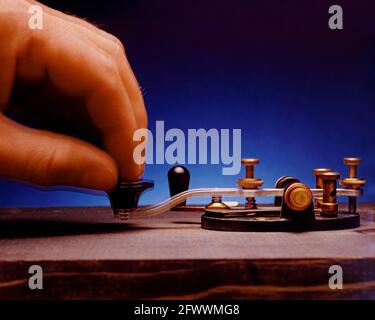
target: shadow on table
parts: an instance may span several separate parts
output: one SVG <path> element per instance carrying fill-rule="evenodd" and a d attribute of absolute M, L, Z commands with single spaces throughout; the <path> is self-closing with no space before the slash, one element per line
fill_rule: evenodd
<path fill-rule="evenodd" d="M 90 223 L 66 221 L 42 221 L 22 220 L 8 221 L 10 220 L 2 221 L 0 219 L 0 239 L 8 238 L 23 238 L 46 237 L 53 237 L 74 235 L 78 235 L 116 233 L 150 229 L 149 227 L 144 227 L 129 223 Z"/>

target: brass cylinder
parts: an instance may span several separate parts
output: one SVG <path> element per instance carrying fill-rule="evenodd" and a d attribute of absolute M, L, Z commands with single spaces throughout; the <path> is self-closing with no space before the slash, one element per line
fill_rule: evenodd
<path fill-rule="evenodd" d="M 326 203 L 335 203 L 336 201 L 336 188 L 337 186 L 336 181 L 324 181 L 323 188 L 323 202 Z"/>
<path fill-rule="evenodd" d="M 317 168 L 313 170 L 313 174 L 315 175 L 316 179 L 316 188 L 322 189 L 323 187 L 323 183 L 322 174 L 327 172 L 331 172 L 332 170 L 328 168 Z M 323 200 L 323 198 L 318 196 L 316 197 L 315 198 L 315 203 L 314 203 L 316 208 L 319 208 L 321 203 Z"/>
<path fill-rule="evenodd" d="M 353 165 L 350 165 L 349 168 L 349 178 L 356 178 L 357 176 L 357 166 Z"/>
<path fill-rule="evenodd" d="M 254 178 L 254 166 L 249 166 L 251 165 L 247 166 L 246 167 L 246 178 Z"/>
<path fill-rule="evenodd" d="M 336 196 L 337 182 L 340 176 L 339 173 L 335 172 L 327 172 L 322 174 L 323 184 L 323 199 L 321 204 L 320 205 L 322 211 L 322 215 L 337 215 L 338 209 L 338 205 Z"/>

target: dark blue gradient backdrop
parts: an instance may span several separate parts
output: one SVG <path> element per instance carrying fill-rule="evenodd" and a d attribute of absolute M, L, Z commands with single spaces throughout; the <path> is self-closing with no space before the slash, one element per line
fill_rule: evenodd
<path fill-rule="evenodd" d="M 364 201 L 375 201 L 375 156 L 374 143 L 375 112 L 374 108 L 375 60 L 375 5 L 373 0 L 345 1 L 302 0 L 284 1 L 275 0 L 209 1 L 77 1 L 43 1 L 54 7 L 86 18 L 119 37 L 125 44 L 127 54 L 143 90 L 149 114 L 150 129 L 154 128 L 156 120 L 165 120 L 166 129 L 179 128 L 186 132 L 188 128 L 242 128 L 242 156 L 260 157 L 262 163 L 256 169 L 256 175 L 264 179 L 266 188 L 273 186 L 276 179 L 283 175 L 292 175 L 311 185 L 315 183 L 311 172 L 314 167 L 328 166 L 346 175 L 347 171 L 341 160 L 345 156 L 361 156 L 364 160 L 359 173 L 368 180 Z M 59 190 L 45 191 L 3 180 L 0 184 L 0 206 L 40 206 L 109 205 L 105 195 Z M 216 186 L 235 186 L 236 176 L 221 176 L 221 165 L 194 165 L 189 167 L 192 176 L 191 187 Z M 156 180 L 156 188 L 143 196 L 142 203 L 153 203 L 169 196 L 166 175 L 170 165 L 147 165 L 145 178 Z M 333 4 L 342 5 L 344 13 L 344 30 L 331 31 L 328 27 L 328 7 Z"/>

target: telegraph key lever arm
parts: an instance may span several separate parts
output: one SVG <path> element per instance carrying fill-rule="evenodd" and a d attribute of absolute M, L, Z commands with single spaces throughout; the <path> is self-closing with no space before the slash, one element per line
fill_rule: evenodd
<path fill-rule="evenodd" d="M 136 208 L 131 208 L 126 210 L 126 215 L 119 215 L 119 219 L 126 219 L 127 216 L 134 217 L 147 217 L 159 215 L 169 210 L 190 198 L 197 197 L 227 196 L 254 197 L 265 196 L 278 197 L 283 196 L 284 189 L 277 188 L 253 189 L 231 188 L 201 188 L 197 189 L 191 189 L 180 193 L 156 205 L 144 206 Z M 337 189 L 337 196 L 350 196 L 357 197 L 363 194 L 362 190 L 356 189 Z M 311 189 L 312 195 L 322 197 L 323 193 L 322 189 Z"/>

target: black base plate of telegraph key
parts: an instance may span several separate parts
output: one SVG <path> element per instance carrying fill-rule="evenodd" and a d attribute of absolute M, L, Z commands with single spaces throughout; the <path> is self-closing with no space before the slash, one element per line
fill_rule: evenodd
<path fill-rule="evenodd" d="M 292 232 L 315 231 L 322 231 L 333 230 L 350 229 L 355 228 L 360 226 L 360 215 L 341 211 L 336 217 L 324 217 L 319 214 L 315 214 L 315 220 L 304 224 L 299 223 L 294 221 L 281 218 L 273 212 L 267 213 L 260 215 L 238 216 L 226 216 L 221 214 L 214 210 L 206 210 L 204 215 L 201 218 L 201 225 L 203 229 L 223 231 L 261 232 Z"/>

